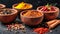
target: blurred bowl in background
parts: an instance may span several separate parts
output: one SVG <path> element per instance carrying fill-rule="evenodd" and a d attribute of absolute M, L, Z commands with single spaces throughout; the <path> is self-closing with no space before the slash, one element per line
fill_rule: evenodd
<path fill-rule="evenodd" d="M 40 8 L 41 10 L 43 6 L 39 6 L 38 8 L 37 6 L 37 10 L 43 12 L 44 14 L 44 18 L 47 20 L 52 20 L 58 17 L 59 13 L 59 8 L 54 6 L 52 7 L 56 10 L 54 11 L 41 11 Z"/>
<path fill-rule="evenodd" d="M 20 3 L 12 5 L 12 8 L 18 10 L 18 18 L 20 18 L 20 12 L 21 12 L 25 10 L 29 10 L 33 8 L 32 4 L 26 3 L 24 3 L 30 5 L 30 7 L 25 9 L 24 8 L 22 9 L 14 8 Z"/>
<path fill-rule="evenodd" d="M 0 9 L 0 21 L 3 23 L 9 23 L 15 20 L 16 17 L 18 12 L 17 10 L 8 8 L 3 8 L 5 9 Z"/>
<path fill-rule="evenodd" d="M 12 8 L 19 10 L 17 11 L 25 10 L 32 9 L 33 8 L 32 4 L 26 3 L 24 3 L 30 5 L 29 8 L 22 8 L 18 9 L 20 8 L 14 8 L 19 4 L 14 4 L 13 3 Z"/>
<path fill-rule="evenodd" d="M 0 9 L 3 8 L 7 7 L 3 4 L 0 4 Z"/>

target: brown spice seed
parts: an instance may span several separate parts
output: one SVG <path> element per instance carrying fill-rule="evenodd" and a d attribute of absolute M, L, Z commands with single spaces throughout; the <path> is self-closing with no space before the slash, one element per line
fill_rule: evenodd
<path fill-rule="evenodd" d="M 11 30 L 20 30 L 18 29 L 23 30 L 24 30 L 25 27 L 21 24 L 11 24 L 13 25 L 8 25 L 8 29 Z"/>

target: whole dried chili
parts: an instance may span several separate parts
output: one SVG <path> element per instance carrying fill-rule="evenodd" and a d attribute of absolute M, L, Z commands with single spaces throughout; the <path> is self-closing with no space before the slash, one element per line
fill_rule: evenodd
<path fill-rule="evenodd" d="M 49 29 L 47 28 L 41 28 L 43 27 L 34 29 L 34 32 L 37 32 L 39 34 L 43 34 L 49 31 Z"/>

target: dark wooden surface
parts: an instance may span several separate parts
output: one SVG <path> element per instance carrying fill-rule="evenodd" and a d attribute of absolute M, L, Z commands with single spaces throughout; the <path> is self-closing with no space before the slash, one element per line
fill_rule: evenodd
<path fill-rule="evenodd" d="M 35 32 L 33 32 L 33 28 L 26 25 L 25 24 L 26 28 L 26 32 L 25 33 L 19 30 L 15 31 L 11 31 L 5 30 L 8 28 L 0 22 L 0 34 L 38 34 Z M 45 34 L 60 34 L 60 25 L 56 25 L 58 26 L 53 29 L 52 28 L 52 32 L 48 32 Z M 20 22 L 18 23 L 23 23 L 19 21 L 21 20 L 17 19 L 15 20 Z M 59 19 L 60 19 L 60 18 L 59 17 Z M 37 25 L 37 27 L 38 27 L 38 26 Z"/>
<path fill-rule="evenodd" d="M 39 6 L 46 5 L 44 4 L 50 3 L 54 4 L 57 3 L 57 5 L 56 6 L 60 8 L 60 0 L 0 0 L 0 3 L 5 4 L 7 8 L 12 8 L 12 5 L 16 3 L 22 2 L 23 1 L 29 3 L 31 3 L 33 5 L 33 9 L 35 9 Z M 26 33 L 20 32 L 22 31 L 17 32 L 11 31 L 13 32 L 9 31 L 6 31 L 6 29 L 5 25 L 2 25 L 0 21 L 0 34 L 34 34 L 36 33 L 31 31 L 32 29 L 30 27 L 26 26 L 27 30 Z M 53 28 L 53 32 L 49 32 L 45 34 L 60 34 L 60 25 L 58 25 L 54 30 Z M 60 19 L 60 15 L 59 14 L 58 19 Z M 17 19 L 15 20 L 19 21 L 21 20 Z"/>

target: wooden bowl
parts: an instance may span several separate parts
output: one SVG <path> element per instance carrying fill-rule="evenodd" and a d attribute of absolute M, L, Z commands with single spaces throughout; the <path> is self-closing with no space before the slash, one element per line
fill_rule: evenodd
<path fill-rule="evenodd" d="M 7 7 L 3 4 L 0 4 L 0 9 L 3 8 Z"/>
<path fill-rule="evenodd" d="M 18 18 L 20 18 L 20 13 L 25 10 L 29 10 L 33 8 L 32 4 L 26 3 L 27 4 L 31 5 L 31 7 L 27 9 L 20 9 L 14 8 L 19 4 L 16 4 L 12 5 L 12 8 L 18 10 Z"/>
<path fill-rule="evenodd" d="M 22 15 L 24 14 L 28 11 L 36 11 L 38 10 L 27 10 L 27 11 L 23 11 L 20 13 L 21 19 L 21 21 L 25 24 L 30 26 L 34 26 L 40 24 L 41 24 L 41 23 L 43 19 L 43 14 L 44 13 L 40 12 L 41 14 L 41 16 L 37 17 L 27 17 Z M 39 12 L 39 11 L 38 11 L 38 12 Z"/>
<path fill-rule="evenodd" d="M 0 21 L 3 23 L 9 23 L 15 20 L 16 17 L 18 12 L 17 10 L 8 8 L 4 8 L 8 10 L 15 11 L 13 13 L 4 15 L 0 15 Z M 0 11 L 3 10 L 5 9 L 0 9 Z"/>
<path fill-rule="evenodd" d="M 58 17 L 59 13 L 59 8 L 54 6 L 53 6 L 55 9 L 55 11 L 47 11 L 47 12 L 39 10 L 44 6 L 40 6 L 36 9 L 39 11 L 43 12 L 44 14 L 44 18 L 47 20 L 52 20 Z"/>

